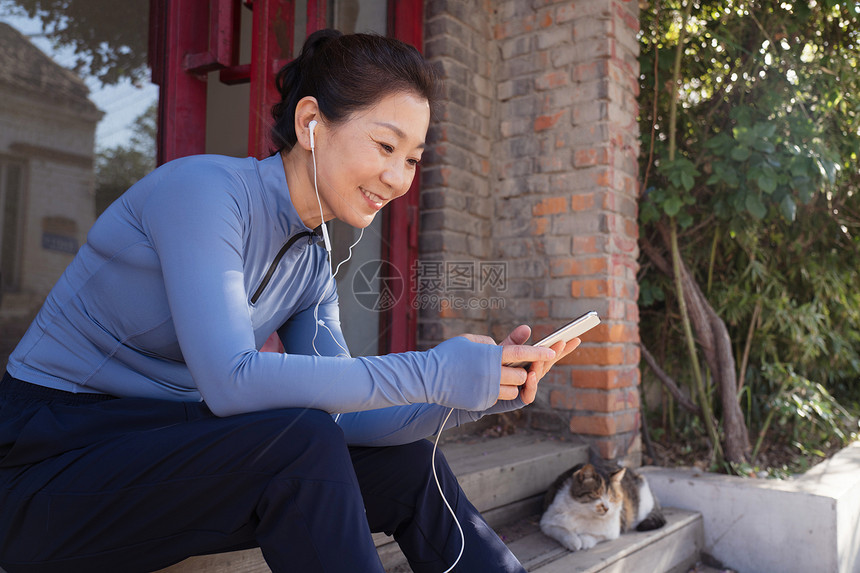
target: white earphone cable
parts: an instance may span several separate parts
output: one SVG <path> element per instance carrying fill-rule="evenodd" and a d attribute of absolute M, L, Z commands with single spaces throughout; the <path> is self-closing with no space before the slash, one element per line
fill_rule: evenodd
<path fill-rule="evenodd" d="M 347 349 L 339 343 L 325 322 L 318 317 L 318 311 L 325 294 L 324 292 L 317 302 L 314 308 L 314 317 L 315 327 L 314 336 L 312 340 L 312 347 L 315 353 L 319 356 L 320 354 L 315 345 L 315 341 L 319 330 L 318 326 L 323 326 L 331 335 L 336 344 L 343 350 L 343 356 L 349 357 L 349 353 Z M 349 247 L 348 257 L 339 263 L 331 276 L 333 280 L 342 265 L 351 259 L 353 248 L 356 246 L 363 236 L 364 229 L 361 229 L 358 239 Z"/>
<path fill-rule="evenodd" d="M 463 530 L 459 521 L 455 513 L 444 494 L 438 478 L 436 470 L 435 459 L 440 437 L 445 425 L 453 412 L 455 408 L 451 408 L 442 423 L 438 432 L 435 440 L 431 458 L 431 462 L 434 479 L 436 483 L 439 492 L 445 505 L 451 514 L 458 529 L 461 537 L 461 546 L 459 554 L 453 564 L 443 573 L 448 573 L 454 569 L 461 558 L 463 554 L 465 546 L 465 538 Z"/>
<path fill-rule="evenodd" d="M 314 187 L 321 218 L 321 228 L 325 245 L 329 258 L 330 273 L 333 277 L 334 274 L 332 270 L 332 259 L 331 246 L 326 224 L 324 214 L 318 189 L 317 176 L 317 166 L 315 154 L 315 146 L 312 139 L 311 151 L 312 155 L 313 171 Z"/>

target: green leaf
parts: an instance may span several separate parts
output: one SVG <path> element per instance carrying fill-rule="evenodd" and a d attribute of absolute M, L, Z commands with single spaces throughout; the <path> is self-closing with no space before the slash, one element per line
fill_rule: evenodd
<path fill-rule="evenodd" d="M 793 177 L 809 177 L 814 172 L 812 167 L 805 158 L 795 157 L 790 162 L 790 170 Z"/>
<path fill-rule="evenodd" d="M 686 191 L 690 191 L 693 187 L 695 182 L 693 176 L 685 171 L 681 173 L 681 183 L 683 187 Z"/>
<path fill-rule="evenodd" d="M 792 186 L 797 192 L 802 203 L 807 204 L 814 198 L 815 192 L 815 188 L 810 178 L 806 176 L 802 176 L 798 177 L 793 177 Z"/>
<path fill-rule="evenodd" d="M 739 146 L 734 148 L 731 152 L 730 157 L 736 161 L 744 161 L 748 160 L 751 154 L 750 148 Z"/>
<path fill-rule="evenodd" d="M 776 149 L 774 145 L 770 142 L 762 139 L 758 139 L 753 142 L 753 147 L 757 150 L 763 153 L 773 153 Z"/>
<path fill-rule="evenodd" d="M 672 197 L 663 202 L 663 209 L 667 216 L 674 217 L 679 212 L 683 204 L 680 198 L 676 197 Z"/>
<path fill-rule="evenodd" d="M 821 159 L 819 164 L 821 169 L 822 174 L 826 177 L 828 181 L 831 185 L 835 183 L 836 176 L 836 172 L 839 170 L 839 166 L 834 162 L 828 159 Z"/>
<path fill-rule="evenodd" d="M 786 195 L 780 203 L 780 209 L 783 215 L 787 220 L 791 221 L 795 221 L 797 208 L 795 202 L 790 196 Z"/>
<path fill-rule="evenodd" d="M 734 141 L 727 133 L 723 132 L 708 140 L 704 143 L 704 147 L 718 152 L 723 155 L 734 145 Z"/>
<path fill-rule="evenodd" d="M 777 125 L 775 122 L 769 122 L 765 123 L 756 123 L 755 130 L 756 134 L 763 138 L 770 138 L 774 136 L 776 131 Z"/>
<path fill-rule="evenodd" d="M 756 137 L 755 132 L 746 125 L 740 124 L 733 129 L 733 136 L 736 141 L 743 145 L 748 146 L 752 144 Z"/>
<path fill-rule="evenodd" d="M 739 187 L 740 181 L 737 173 L 734 168 L 726 167 L 722 172 L 722 178 L 730 187 L 735 188 Z"/>
<path fill-rule="evenodd" d="M 731 109 L 730 113 L 730 117 L 735 120 L 739 124 L 746 126 L 750 125 L 750 119 L 753 114 L 752 110 L 749 106 L 743 105 L 736 105 Z"/>
<path fill-rule="evenodd" d="M 759 220 L 764 218 L 767 213 L 767 209 L 758 196 L 758 195 L 750 193 L 746 196 L 745 203 L 747 211 L 754 217 Z"/>
<path fill-rule="evenodd" d="M 760 189 L 766 193 L 769 194 L 773 193 L 777 186 L 777 183 L 775 179 L 766 173 L 762 173 L 757 179 L 756 181 Z"/>
<path fill-rule="evenodd" d="M 649 223 L 660 219 L 660 215 L 657 209 L 652 201 L 646 201 L 641 204 L 640 209 L 640 219 L 643 224 Z"/>

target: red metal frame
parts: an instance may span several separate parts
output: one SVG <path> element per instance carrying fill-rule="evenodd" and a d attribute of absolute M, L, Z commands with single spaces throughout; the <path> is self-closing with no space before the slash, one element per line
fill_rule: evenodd
<path fill-rule="evenodd" d="M 270 110 L 280 99 L 275 83 L 278 70 L 291 59 L 292 53 L 295 9 L 293 0 L 253 0 L 253 30 L 250 75 L 251 86 L 248 151 L 250 155 L 260 158 L 270 155 L 271 149 L 269 134 L 272 122 Z"/>
<path fill-rule="evenodd" d="M 220 69 L 219 80 L 227 84 L 250 83 L 250 100 L 248 153 L 259 158 L 269 155 L 271 148 L 269 137 L 271 122 L 270 109 L 280 99 L 275 84 L 276 73 L 292 56 L 295 4 L 294 0 L 244 0 L 244 4 L 252 8 L 251 65 L 238 65 L 238 51 L 242 0 L 150 0 L 150 62 L 154 82 L 160 86 L 159 105 L 158 164 L 180 157 L 205 152 L 206 100 L 206 73 Z M 400 271 L 404 278 L 404 292 L 395 294 L 398 302 L 386 312 L 380 314 L 381 352 L 397 352 L 415 349 L 417 337 L 417 311 L 412 307 L 416 294 L 411 287 L 411 273 L 417 260 L 419 185 L 417 175 L 408 194 L 389 205 L 383 215 L 383 235 L 382 258 Z M 388 0 L 388 34 L 421 49 L 423 44 L 423 0 Z M 328 25 L 328 0 L 307 0 L 307 35 Z"/>
<path fill-rule="evenodd" d="M 308 0 L 307 5 L 307 14 L 306 35 L 309 36 L 314 32 L 329 26 L 328 15 L 328 0 Z"/>
<path fill-rule="evenodd" d="M 380 314 L 380 333 L 386 333 L 380 353 L 407 351 L 417 349 L 417 309 L 413 306 L 417 294 L 412 287 L 411 275 L 418 259 L 418 216 L 420 185 L 420 173 L 417 173 L 408 194 L 389 204 L 383 212 L 383 237 L 381 258 L 399 270 L 404 279 L 403 286 L 405 292 L 396 297 L 397 302 L 387 311 Z M 423 51 L 423 0 L 388 0 L 388 34 Z"/>
<path fill-rule="evenodd" d="M 186 55 L 208 51 L 207 29 L 198 23 L 208 20 L 208 0 L 151 0 L 151 65 L 153 72 L 153 81 L 160 86 L 158 124 L 158 164 L 175 158 L 203 152 L 205 147 L 206 101 L 206 78 L 186 71 Z"/>
<path fill-rule="evenodd" d="M 211 0 L 209 7 L 209 42 L 208 51 L 188 54 L 185 59 L 185 69 L 191 73 L 202 73 L 235 65 L 238 61 L 240 13 L 240 0 Z"/>

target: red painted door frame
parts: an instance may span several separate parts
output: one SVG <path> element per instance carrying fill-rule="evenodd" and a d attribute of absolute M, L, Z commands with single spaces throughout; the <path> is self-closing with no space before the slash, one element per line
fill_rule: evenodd
<path fill-rule="evenodd" d="M 161 164 L 176 158 L 204 152 L 205 136 L 206 83 L 201 76 L 187 71 L 186 60 L 187 55 L 206 52 L 208 47 L 207 29 L 198 23 L 208 21 L 209 0 L 150 0 L 150 22 L 149 57 L 153 82 L 160 86 L 159 99 L 157 161 Z"/>
<path fill-rule="evenodd" d="M 292 52 L 294 33 L 295 4 L 293 0 L 254 0 L 252 9 L 253 23 L 250 74 L 250 98 L 248 154 L 260 159 L 269 156 L 272 151 L 269 133 L 272 122 L 271 109 L 280 99 L 275 83 L 276 74 L 293 56 Z"/>
<path fill-rule="evenodd" d="M 381 258 L 399 271 L 404 280 L 400 283 L 403 289 L 399 296 L 395 293 L 395 304 L 385 312 L 381 313 L 379 332 L 384 333 L 380 353 L 399 352 L 416 349 L 418 314 L 414 305 L 416 293 L 412 286 L 412 276 L 418 257 L 418 216 L 420 184 L 420 171 L 415 177 L 408 193 L 399 199 L 390 203 L 383 212 L 383 237 Z M 423 0 L 388 0 L 388 31 L 389 35 L 423 50 Z"/>
<path fill-rule="evenodd" d="M 158 165 L 182 156 L 205 153 L 206 97 L 206 73 L 219 69 L 220 81 L 229 84 L 250 82 L 249 136 L 248 154 L 260 158 L 270 155 L 271 107 L 280 99 L 274 82 L 277 72 L 292 56 L 295 4 L 294 0 L 243 0 L 253 10 L 251 65 L 238 65 L 238 44 L 241 0 L 150 0 L 150 63 L 154 83 L 160 86 L 158 130 Z M 381 258 L 400 272 L 402 292 L 394 292 L 396 303 L 380 315 L 381 353 L 415 350 L 417 337 L 417 312 L 414 307 L 415 293 L 411 286 L 411 274 L 417 260 L 419 187 L 417 175 L 408 194 L 389 205 L 383 213 L 383 237 Z M 423 0 L 388 0 L 388 35 L 423 49 Z M 328 0 L 307 0 L 307 34 L 328 26 Z"/>

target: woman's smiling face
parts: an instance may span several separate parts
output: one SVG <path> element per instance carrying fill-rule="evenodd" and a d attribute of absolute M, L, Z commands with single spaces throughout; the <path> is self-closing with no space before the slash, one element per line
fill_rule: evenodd
<path fill-rule="evenodd" d="M 315 155 L 319 196 L 326 219 L 337 218 L 354 227 L 362 228 L 369 225 L 378 211 L 390 201 L 406 193 L 412 182 L 425 147 L 425 139 L 429 124 L 430 110 L 427 100 L 410 92 L 398 92 L 385 97 L 372 107 L 352 115 L 344 122 L 335 126 L 325 125 L 324 119 L 315 129 Z"/>

